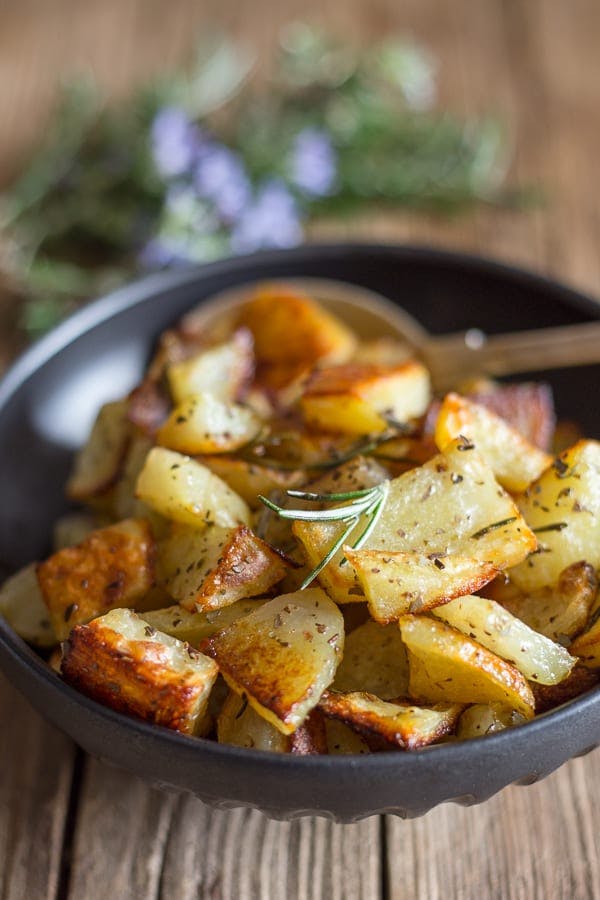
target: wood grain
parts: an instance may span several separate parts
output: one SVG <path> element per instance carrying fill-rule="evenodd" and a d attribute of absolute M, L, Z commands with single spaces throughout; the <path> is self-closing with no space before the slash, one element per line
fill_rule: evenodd
<path fill-rule="evenodd" d="M 479 807 L 444 806 L 415 821 L 371 819 L 353 826 L 336 826 L 316 818 L 281 824 L 246 810 L 212 812 L 192 798 L 160 794 L 135 779 L 95 761 L 87 761 L 73 821 L 72 857 L 61 873 L 61 856 L 73 766 L 73 747 L 45 724 L 0 680 L 0 759 L 0 898 L 67 898 L 79 900 L 170 898 L 268 898 L 358 898 L 577 900 L 600 897 L 600 811 L 595 800 L 600 773 L 600 753 L 573 761 L 539 785 L 510 788 Z M 468 117 L 492 110 L 505 124 L 515 151 L 510 178 L 544 187 L 546 203 L 526 213 L 485 208 L 467 217 L 444 219 L 410 213 L 367 212 L 351 222 L 321 222 L 311 230 L 312 237 L 362 237 L 375 240 L 407 240 L 477 251 L 548 272 L 597 294 L 600 282 L 600 206 L 595 182 L 600 143 L 597 114 L 600 97 L 600 5 L 593 0 L 453 0 L 369 0 L 252 0 L 170 0 L 52 0 L 0 0 L 0 119 L 3 123 L 0 181 L 14 173 L 42 133 L 50 115 L 60 77 L 75 69 L 89 68 L 112 97 L 121 97 L 150 73 L 159 71 L 188 56 L 198 31 L 214 21 L 256 46 L 265 72 L 278 29 L 285 22 L 299 17 L 327 25 L 354 41 L 399 31 L 412 34 L 429 46 L 439 63 L 440 103 Z M 0 308 L 0 360 L 11 354 L 12 306 Z"/>
<path fill-rule="evenodd" d="M 64 834 L 73 769 L 74 750 L 71 743 L 34 713 L 23 698 L 0 676 L 0 832 L 0 896 L 5 900 L 21 900 L 25 898 L 55 898 L 59 882 Z"/>
<path fill-rule="evenodd" d="M 235 900 L 242 898 L 317 900 L 352 900 L 379 896 L 380 866 L 378 823 L 377 817 L 354 825 L 337 826 L 325 820 L 308 818 L 285 823 L 268 820 L 262 813 L 248 810 L 212 811 L 194 798 L 163 794 L 125 773 L 95 761 L 88 762 L 80 798 L 80 811 L 76 825 L 72 870 L 68 897 L 98 900 L 138 900 L 144 898 Z"/>

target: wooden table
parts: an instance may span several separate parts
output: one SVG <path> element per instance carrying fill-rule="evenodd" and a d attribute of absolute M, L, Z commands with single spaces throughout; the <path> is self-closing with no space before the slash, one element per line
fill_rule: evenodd
<path fill-rule="evenodd" d="M 415 821 L 373 818 L 345 827 L 314 818 L 279 824 L 254 811 L 213 812 L 194 799 L 161 794 L 132 777 L 88 758 L 34 713 L 7 682 L 0 679 L 0 896 L 5 900 L 69 897 L 78 900 L 169 898 L 274 898 L 341 898 L 517 898 L 546 900 L 600 898 L 600 753 L 572 761 L 540 784 L 509 788 L 480 807 L 468 808 L 446 805 Z M 2 126 L 0 177 L 8 178 L 43 129 L 60 72 L 86 65 L 113 94 L 122 94 L 147 74 L 182 59 L 200 28 L 214 20 L 268 51 L 282 22 L 302 16 L 331 26 L 352 39 L 368 39 L 396 29 L 414 35 L 430 47 L 440 62 L 441 102 L 466 115 L 488 110 L 501 114 L 516 146 L 515 177 L 545 184 L 548 205 L 525 214 L 488 209 L 449 222 L 411 214 L 369 216 L 348 226 L 324 225 L 315 234 L 417 241 L 467 249 L 531 266 L 598 294 L 600 279 L 600 217 L 598 178 L 600 142 L 597 114 L 600 103 L 600 5 L 594 0 L 370 0 L 252 0 L 169 0 L 19 0 L 0 0 L 0 119 Z M 0 342 L 4 355 L 11 351 L 11 335 L 4 329 Z"/>

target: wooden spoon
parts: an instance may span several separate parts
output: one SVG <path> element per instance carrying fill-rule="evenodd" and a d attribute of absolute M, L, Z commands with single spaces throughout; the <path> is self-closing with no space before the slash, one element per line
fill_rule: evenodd
<path fill-rule="evenodd" d="M 549 369 L 600 363 L 600 321 L 487 336 L 478 329 L 434 337 L 414 318 L 403 309 L 375 291 L 337 280 L 309 278 L 283 278 L 276 281 L 246 283 L 212 296 L 192 314 L 194 321 L 211 321 L 238 308 L 259 288 L 278 283 L 284 283 L 316 299 L 366 339 L 389 336 L 402 339 L 427 366 L 436 390 L 445 391 L 466 378 L 476 375 L 500 376 Z"/>

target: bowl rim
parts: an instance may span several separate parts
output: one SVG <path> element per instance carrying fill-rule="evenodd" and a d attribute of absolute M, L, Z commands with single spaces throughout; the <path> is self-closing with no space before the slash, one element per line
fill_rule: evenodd
<path fill-rule="evenodd" d="M 86 696 L 60 679 L 42 658 L 14 632 L 0 614 L 0 663 L 4 669 L 5 656 L 20 667 L 24 666 L 35 679 L 58 691 L 66 701 L 82 707 L 96 718 L 146 739 L 158 740 L 181 751 L 252 763 L 253 767 L 292 771 L 298 769 L 326 773 L 352 769 L 367 772 L 374 770 L 400 777 L 413 774 L 438 762 L 445 766 L 464 765 L 465 748 L 480 747 L 480 756 L 500 756 L 508 750 L 519 754 L 540 732 L 552 731 L 557 723 L 568 728 L 597 705 L 599 688 L 592 688 L 583 694 L 520 725 L 479 738 L 436 744 L 407 752 L 302 756 L 231 746 L 204 738 L 193 737 L 122 714 Z M 300 264 L 306 259 L 337 257 L 344 253 L 384 255 L 444 265 L 451 265 L 501 277 L 540 290 L 548 290 L 558 299 L 588 318 L 600 319 L 600 300 L 545 275 L 485 256 L 416 244 L 373 243 L 361 241 L 307 243 L 294 249 L 262 252 L 224 259 L 175 271 L 163 271 L 146 276 L 105 295 L 72 314 L 46 335 L 39 339 L 13 362 L 0 381 L 0 412 L 12 396 L 35 371 L 81 335 L 122 312 L 145 302 L 156 295 L 220 274 L 232 275 L 254 266 L 268 267 L 276 263 Z"/>

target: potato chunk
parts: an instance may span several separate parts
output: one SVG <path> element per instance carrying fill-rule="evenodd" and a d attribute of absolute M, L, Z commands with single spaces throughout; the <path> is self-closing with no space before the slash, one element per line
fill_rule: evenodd
<path fill-rule="evenodd" d="M 319 708 L 327 715 L 341 720 L 366 737 L 384 740 L 388 745 L 404 750 L 412 750 L 431 744 L 453 731 L 463 706 L 459 704 L 438 704 L 429 708 L 420 707 L 406 703 L 384 701 L 371 694 L 362 692 L 338 693 L 334 691 L 325 691 L 319 703 Z"/>
<path fill-rule="evenodd" d="M 593 615 L 591 625 L 578 637 L 572 642 L 569 649 L 572 655 L 577 656 L 585 667 L 592 669 L 600 668 L 600 616 Z"/>
<path fill-rule="evenodd" d="M 106 403 L 101 408 L 94 423 L 90 436 L 75 458 L 73 470 L 66 487 L 68 497 L 74 500 L 83 501 L 102 493 L 109 489 L 117 479 L 124 460 L 131 434 L 131 428 L 127 418 L 127 400 Z"/>
<path fill-rule="evenodd" d="M 533 630 L 495 601 L 475 596 L 464 596 L 453 600 L 445 605 L 434 609 L 433 613 L 448 624 L 461 631 L 504 659 L 512 662 L 528 680 L 544 684 L 557 684 L 569 674 L 576 661 L 565 648 Z"/>
<path fill-rule="evenodd" d="M 397 366 L 380 366 L 353 364 L 331 368 L 314 370 L 301 399 L 302 412 L 308 425 L 322 430 L 352 434 L 365 434 L 384 431 L 389 425 L 389 420 L 404 422 L 423 414 L 431 397 L 428 371 L 419 362 L 411 361 Z"/>
<path fill-rule="evenodd" d="M 153 587 L 155 576 L 154 565 L 155 545 L 148 521 L 131 519 L 94 532 L 77 546 L 64 548 L 38 565 L 37 576 L 55 634 L 60 641 L 66 638 L 74 625 L 84 623 L 108 610 L 125 606 L 136 606 Z"/>
<path fill-rule="evenodd" d="M 337 318 L 325 310 L 318 302 L 297 290 L 286 285 L 266 284 L 261 286 L 241 309 L 237 319 L 237 325 L 249 329 L 253 336 L 256 356 L 260 365 L 292 365 L 302 363 L 311 366 L 318 362 L 338 363 L 347 361 L 354 352 L 357 342 L 353 332 Z"/>
<path fill-rule="evenodd" d="M 274 490 L 286 490 L 297 486 L 305 477 L 303 471 L 291 471 L 279 470 L 271 466 L 234 458 L 226 455 L 209 455 L 202 458 L 201 462 L 223 481 L 248 504 L 251 510 L 264 509 L 258 495 L 268 496 Z"/>
<path fill-rule="evenodd" d="M 377 622 L 387 623 L 408 612 L 422 612 L 470 592 L 477 590 L 494 578 L 498 570 L 492 563 L 474 558 L 453 555 L 442 558 L 426 556 L 417 552 L 366 550 L 355 551 L 347 547 L 345 551 L 346 557 L 356 572 L 368 603 L 371 614 Z"/>
<path fill-rule="evenodd" d="M 234 451 L 248 443 L 259 433 L 262 425 L 261 419 L 250 408 L 229 402 L 224 402 L 209 392 L 203 392 L 189 397 L 176 407 L 159 430 L 157 436 L 158 444 L 185 454 L 210 454 Z"/>
<path fill-rule="evenodd" d="M 501 704 L 495 703 L 493 704 L 475 704 L 467 708 L 460 717 L 456 734 L 459 740 L 463 740 L 483 737 L 489 734 L 497 732 L 516 725 L 523 724 L 526 720 L 518 713 Z"/>
<path fill-rule="evenodd" d="M 157 630 L 197 647 L 206 639 L 233 622 L 261 606 L 266 601 L 262 600 L 242 600 L 221 609 L 205 612 L 190 612 L 178 604 L 160 609 L 140 612 L 140 617 Z"/>
<path fill-rule="evenodd" d="M 36 572 L 36 564 L 32 563 L 9 577 L 0 588 L 0 613 L 19 636 L 30 643 L 40 646 L 51 646 L 57 642 L 57 638 L 51 625 L 49 613 L 40 588 Z"/>
<path fill-rule="evenodd" d="M 462 434 L 476 444 L 478 451 L 491 467 L 498 482 L 510 492 L 522 492 L 552 463 L 552 457 L 529 442 L 503 419 L 490 410 L 455 393 L 449 393 L 444 400 L 438 416 L 435 431 L 435 440 L 440 450 Z"/>
<path fill-rule="evenodd" d="M 516 710 L 529 720 L 534 715 L 534 700 L 532 692 L 525 678 L 514 665 L 500 658 L 470 638 L 444 623 L 423 616 L 407 615 L 398 620 L 402 636 L 408 650 L 409 664 L 409 695 L 419 702 L 500 703 Z"/>
<path fill-rule="evenodd" d="M 338 668 L 332 685 L 333 689 L 343 692 L 359 691 L 373 694 L 384 700 L 393 699 L 407 694 L 408 686 L 408 664 L 406 650 L 397 627 L 380 625 L 372 620 L 369 620 L 346 635 L 343 659 Z"/>
<path fill-rule="evenodd" d="M 561 454 L 554 463 L 517 501 L 522 513 L 528 524 L 538 535 L 539 549 L 510 572 L 510 578 L 522 591 L 531 591 L 557 582 L 562 571 L 569 565 L 584 560 L 596 569 L 600 568 L 600 441 L 582 440 Z"/>
<path fill-rule="evenodd" d="M 76 625 L 64 647 L 61 673 L 66 681 L 88 696 L 123 713 L 188 734 L 200 734 L 206 727 L 205 714 L 209 695 L 219 670 L 213 661 L 188 645 L 155 630 L 129 609 L 116 609 L 86 625 Z"/>
<path fill-rule="evenodd" d="M 190 397 L 206 391 L 225 402 L 234 400 L 249 382 L 253 371 L 252 339 L 248 331 L 241 329 L 234 333 L 231 339 L 225 342 L 201 351 L 190 358 L 175 362 L 167 366 L 167 376 L 172 396 L 176 405 L 183 403 Z"/>
<path fill-rule="evenodd" d="M 289 752 L 289 737 L 283 734 L 272 724 L 256 712 L 245 697 L 230 691 L 217 719 L 217 738 L 219 743 L 273 752 L 285 753 Z"/>
<path fill-rule="evenodd" d="M 226 628 L 207 641 L 206 652 L 217 661 L 222 675 L 233 690 L 240 694 L 244 693 L 255 710 L 286 735 L 293 732 L 317 704 L 322 691 L 331 683 L 342 655 L 344 640 L 343 618 L 339 610 L 323 591 L 317 588 L 280 596 L 264 604 L 261 608 Z"/>
<path fill-rule="evenodd" d="M 497 599 L 507 610 L 527 624 L 531 628 L 554 641 L 565 643 L 572 639 L 584 629 L 596 598 L 598 589 L 598 580 L 594 568 L 584 561 L 568 566 L 561 574 L 557 584 L 524 593 L 509 583 L 508 587 L 492 585 L 490 593 L 493 599 Z"/>
<path fill-rule="evenodd" d="M 196 527 L 211 523 L 225 527 L 231 527 L 241 524 L 250 524 L 251 514 L 247 504 L 220 479 L 207 468 L 189 457 L 164 448 L 154 448 L 148 455 L 137 480 L 136 496 L 166 518 Z"/>
<path fill-rule="evenodd" d="M 170 536 L 159 544 L 159 570 L 169 594 L 188 610 L 207 611 L 227 606 L 239 600 L 263 594 L 284 577 L 287 567 L 283 557 L 246 527 L 228 528 L 209 526 L 202 529 L 194 529 L 187 526 L 175 525 Z"/>
<path fill-rule="evenodd" d="M 458 439 L 427 463 L 404 474 L 390 482 L 387 499 L 378 522 L 363 546 L 364 550 L 412 552 L 444 561 L 446 557 L 456 555 L 488 563 L 499 570 L 514 565 L 538 546 L 535 537 L 530 531 L 511 498 L 500 488 L 490 468 L 477 453 L 472 444 Z M 317 565 L 341 534 L 344 526 L 336 522 L 294 522 L 293 532 L 302 543 L 310 566 Z M 344 552 L 340 550 L 319 576 L 319 581 L 337 602 L 345 603 L 364 599 L 362 589 L 351 566 L 342 563 Z M 359 523 L 354 534 L 358 535 L 365 524 Z"/>

